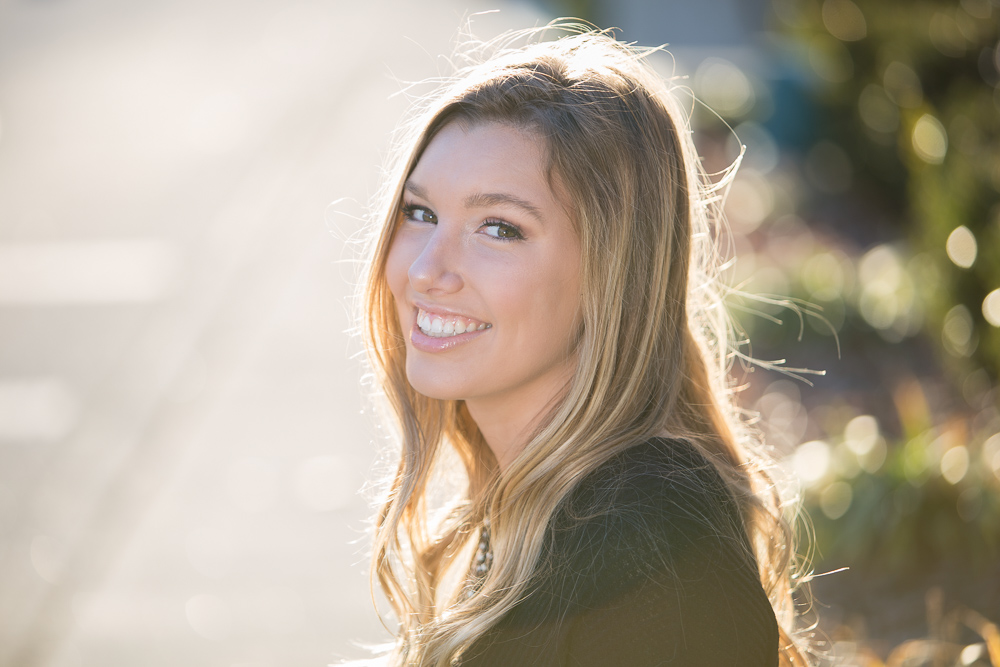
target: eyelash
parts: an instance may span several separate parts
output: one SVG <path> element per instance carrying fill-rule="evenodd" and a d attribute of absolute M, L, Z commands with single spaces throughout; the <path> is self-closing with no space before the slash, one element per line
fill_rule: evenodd
<path fill-rule="evenodd" d="M 402 211 L 405 218 L 417 222 L 426 222 L 430 224 L 436 224 L 436 220 L 437 216 L 429 209 L 426 207 L 420 206 L 413 204 L 403 204 Z M 432 222 L 428 221 L 415 220 L 414 213 L 418 211 L 423 211 L 436 219 Z"/>
<path fill-rule="evenodd" d="M 518 227 L 512 224 L 496 219 L 487 219 L 482 225 L 482 227 L 491 227 L 496 228 L 498 232 L 501 230 L 506 230 L 512 232 L 514 236 L 505 237 L 488 235 L 491 237 L 504 242 L 522 240 L 525 238 Z"/>
<path fill-rule="evenodd" d="M 428 224 L 437 224 L 437 216 L 429 208 L 414 204 L 404 204 L 402 210 L 404 217 L 415 222 L 424 222 Z M 488 234 L 490 237 L 503 242 L 523 240 L 524 236 L 521 231 L 517 226 L 507 222 L 493 218 L 489 218 L 482 223 L 481 227 L 490 227 L 495 228 L 499 231 L 506 230 L 513 233 L 513 236 L 504 237 Z M 414 216 L 417 211 L 422 211 L 435 219 L 433 221 L 427 220 L 417 220 Z"/>

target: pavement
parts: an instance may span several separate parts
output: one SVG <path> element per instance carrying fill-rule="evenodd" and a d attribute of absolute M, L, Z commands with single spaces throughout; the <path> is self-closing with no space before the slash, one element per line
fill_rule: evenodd
<path fill-rule="evenodd" d="M 406 107 L 405 82 L 444 74 L 455 37 L 469 15 L 500 6 L 500 12 L 473 17 L 474 31 L 481 37 L 549 20 L 525 4 L 385 1 L 176 0 L 167 4 L 129 0 L 0 0 L 0 667 L 318 666 L 367 654 L 362 645 L 387 641 L 368 588 L 368 526 L 378 473 L 392 456 L 372 413 L 351 314 L 359 239 L 392 129 Z"/>

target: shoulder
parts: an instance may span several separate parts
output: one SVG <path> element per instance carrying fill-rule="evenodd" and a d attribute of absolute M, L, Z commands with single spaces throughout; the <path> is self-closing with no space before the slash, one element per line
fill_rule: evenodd
<path fill-rule="evenodd" d="M 725 484 L 715 467 L 693 444 L 681 439 L 654 438 L 627 448 L 603 464 L 582 480 L 575 495 L 584 496 L 597 492 L 601 489 L 614 489 L 616 502 L 628 505 L 659 499 L 663 496 L 678 496 L 688 499 L 711 501 L 726 499 L 717 495 L 725 491 Z"/>
<path fill-rule="evenodd" d="M 656 555 L 674 560 L 693 549 L 703 552 L 720 549 L 750 552 L 737 503 L 715 466 L 691 444 L 682 440 L 657 438 L 632 446 L 603 464 L 584 479 L 559 511 L 552 524 L 549 544 L 556 558 L 587 554 L 587 545 L 605 554 L 620 550 L 630 555 L 627 560 Z"/>
<path fill-rule="evenodd" d="M 534 602 L 523 610 L 564 612 L 604 605 L 652 582 L 665 589 L 689 588 L 711 577 L 735 578 L 759 587 L 756 564 L 736 502 L 713 464 L 689 443 L 679 440 L 655 439 L 635 445 L 607 461 L 582 480 L 553 518 L 548 530 L 534 588 Z"/>
<path fill-rule="evenodd" d="M 758 572 L 734 498 L 712 463 L 687 441 L 655 439 L 632 446 L 598 467 L 580 483 L 551 523 L 542 560 L 529 595 L 507 615 L 483 645 L 492 646 L 483 655 L 485 661 L 469 664 L 514 664 L 507 659 L 527 650 L 532 658 L 517 664 L 601 665 L 606 664 L 663 665 L 775 665 L 778 631 L 772 608 L 760 584 Z"/>

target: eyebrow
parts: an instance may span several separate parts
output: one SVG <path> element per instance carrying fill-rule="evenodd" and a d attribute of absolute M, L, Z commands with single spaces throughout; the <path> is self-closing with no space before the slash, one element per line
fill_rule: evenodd
<path fill-rule="evenodd" d="M 404 185 L 404 190 L 411 192 L 414 195 L 419 198 L 427 200 L 428 198 L 427 193 L 423 188 L 409 180 L 407 180 Z"/>
<path fill-rule="evenodd" d="M 533 217 L 540 222 L 544 222 L 539 208 L 530 202 L 514 195 L 506 193 L 474 193 L 466 198 L 464 203 L 467 208 L 495 206 L 509 206 L 521 209 Z"/>
<path fill-rule="evenodd" d="M 539 208 L 529 201 L 508 193 L 474 193 L 465 198 L 463 203 L 466 208 L 479 208 L 491 206 L 505 206 L 519 208 L 539 221 L 544 222 L 543 217 Z M 429 198 L 426 190 L 417 184 L 407 179 L 404 189 L 419 198 L 428 200 Z"/>

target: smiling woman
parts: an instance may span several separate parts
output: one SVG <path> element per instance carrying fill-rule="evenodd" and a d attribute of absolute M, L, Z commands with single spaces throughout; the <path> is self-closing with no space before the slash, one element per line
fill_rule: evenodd
<path fill-rule="evenodd" d="M 754 667 L 809 664 L 796 634 L 790 570 L 794 550 L 759 437 L 739 419 L 726 378 L 727 324 L 715 275 L 711 205 L 713 197 L 670 89 L 642 62 L 642 53 L 601 33 L 560 26 L 572 34 L 553 41 L 502 41 L 491 58 L 465 71 L 426 104 L 398 158 L 366 266 L 364 329 L 372 368 L 399 427 L 402 454 L 376 521 L 373 572 L 400 621 L 392 665 L 662 665 Z M 468 485 L 444 507 L 431 506 L 429 491 L 448 448 L 458 454 Z"/>
<path fill-rule="evenodd" d="M 565 201 L 548 186 L 546 157 L 533 133 L 497 123 L 468 125 L 457 120 L 443 128 L 429 144 L 406 183 L 407 197 L 386 264 L 386 277 L 396 305 L 407 348 L 406 371 L 411 386 L 426 397 L 463 401 L 502 467 L 512 459 L 537 420 L 567 386 L 575 366 L 573 351 L 580 328 L 580 244 Z"/>

